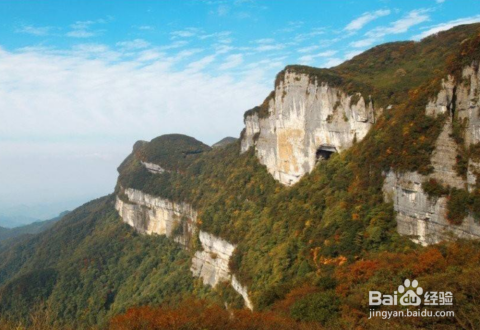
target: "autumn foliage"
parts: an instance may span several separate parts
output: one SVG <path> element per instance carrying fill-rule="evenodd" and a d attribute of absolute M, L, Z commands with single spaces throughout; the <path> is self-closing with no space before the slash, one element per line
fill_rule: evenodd
<path fill-rule="evenodd" d="M 228 310 L 216 305 L 210 305 L 205 301 L 192 299 L 185 301 L 175 308 L 161 307 L 156 308 L 152 307 L 141 307 L 129 309 L 126 313 L 113 318 L 109 325 L 109 330 L 223 330 L 227 329 L 234 330 L 305 330 L 324 329 L 316 324 L 299 323 L 285 317 L 279 316 L 273 313 L 269 312 L 258 313 L 247 310 Z"/>

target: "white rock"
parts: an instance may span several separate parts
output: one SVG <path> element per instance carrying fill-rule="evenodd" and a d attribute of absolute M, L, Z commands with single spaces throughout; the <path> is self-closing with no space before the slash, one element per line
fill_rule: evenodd
<path fill-rule="evenodd" d="M 284 80 L 280 82 L 276 88 L 274 97 L 268 101 L 268 116 L 260 119 L 256 113 L 245 117 L 245 131 L 241 143 L 241 151 L 244 152 L 252 146 L 256 147 L 256 153 L 261 163 L 265 165 L 274 178 L 283 184 L 290 185 L 294 184 L 304 175 L 313 169 L 317 161 L 317 151 L 322 147 L 326 150 L 340 152 L 350 147 L 355 140 L 359 141 L 363 139 L 374 122 L 374 110 L 371 102 L 366 103 L 362 96 L 358 95 L 359 101 L 355 104 L 351 104 L 352 96 L 348 96 L 343 92 L 326 84 L 312 81 L 308 75 L 295 73 L 287 70 Z"/>
<path fill-rule="evenodd" d="M 176 228 L 183 223 L 187 228 L 173 238 L 177 242 L 188 248 L 191 237 L 197 233 L 197 212 L 187 203 L 174 203 L 168 200 L 146 194 L 139 190 L 128 188 L 123 190 L 124 195 L 129 199 L 125 202 L 117 196 L 115 207 L 123 221 L 130 225 L 140 233 L 150 235 L 154 234 L 172 237 Z M 221 282 L 230 282 L 233 288 L 243 297 L 246 307 L 252 310 L 253 306 L 248 296 L 248 289 L 240 284 L 236 278 L 230 273 L 229 262 L 236 246 L 222 239 L 203 231 L 198 232 L 202 251 L 196 251 L 192 260 L 191 269 L 193 276 L 202 278 L 204 284 L 214 287 Z"/>

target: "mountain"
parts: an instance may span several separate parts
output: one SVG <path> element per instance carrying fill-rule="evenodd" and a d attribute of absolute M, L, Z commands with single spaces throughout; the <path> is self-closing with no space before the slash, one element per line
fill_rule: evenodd
<path fill-rule="evenodd" d="M 237 141 L 239 139 L 232 137 L 226 137 L 224 138 L 212 145 L 212 148 L 219 148 L 224 147 L 228 145 Z"/>
<path fill-rule="evenodd" d="M 27 225 L 27 224 L 36 222 L 38 219 L 31 217 L 19 215 L 0 215 L 0 225 L 4 228 L 13 228 L 15 227 Z"/>
<path fill-rule="evenodd" d="M 118 168 L 119 178 L 113 194 L 83 205 L 40 234 L 17 239 L 0 249 L 0 314 L 6 318 L 26 321 L 30 313 L 44 304 L 49 319 L 78 329 L 98 325 L 111 329 L 283 329 L 320 329 L 386 329 L 438 329 L 479 328 L 480 266 L 480 184 L 477 179 L 480 161 L 478 128 L 480 121 L 479 87 L 480 24 L 459 26 L 417 42 L 403 42 L 380 45 L 330 70 L 290 65 L 278 74 L 273 91 L 261 105 L 244 113 L 245 126 L 239 141 L 214 149 L 188 136 L 173 134 L 135 143 L 132 152 Z M 453 306 L 430 306 L 431 310 L 455 312 L 455 317 L 370 319 L 369 291 L 395 292 L 406 279 L 416 279 L 424 291 L 453 292 Z M 395 310 L 394 306 L 378 306 L 373 309 L 385 312 Z"/>
<path fill-rule="evenodd" d="M 22 235 L 31 234 L 37 234 L 46 230 L 52 226 L 64 216 L 70 212 L 68 211 L 64 211 L 56 217 L 48 220 L 34 222 L 30 224 L 22 226 L 11 228 L 6 228 L 0 227 L 0 241 L 7 239 L 15 238 Z"/>

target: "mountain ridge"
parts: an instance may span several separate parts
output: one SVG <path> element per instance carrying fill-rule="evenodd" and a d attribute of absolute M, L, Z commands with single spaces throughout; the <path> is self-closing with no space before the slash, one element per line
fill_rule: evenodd
<path fill-rule="evenodd" d="M 262 105 L 245 114 L 246 129 L 239 140 L 222 148 L 211 148 L 192 138 L 179 135 L 162 136 L 149 142 L 136 142 L 132 152 L 120 166 L 115 194 L 89 203 L 74 211 L 44 233 L 22 240 L 0 251 L 0 312 L 21 318 L 43 298 L 56 307 L 54 317 L 83 326 L 98 324 L 105 325 L 109 318 L 135 305 L 169 303 L 174 305 L 188 294 L 240 308 L 245 305 L 257 311 L 269 311 L 303 322 L 318 322 L 327 328 L 358 327 L 381 329 L 385 324 L 367 322 L 369 289 L 375 288 L 393 292 L 405 277 L 416 276 L 425 288 L 455 292 L 457 320 L 425 320 L 420 326 L 433 329 L 440 323 L 447 330 L 468 322 L 478 325 L 480 320 L 472 312 L 480 287 L 470 279 L 479 269 L 480 244 L 475 241 L 455 240 L 440 236 L 424 247 L 415 243 L 398 228 L 401 221 L 419 227 L 425 219 L 416 218 L 386 195 L 405 192 L 407 207 L 422 197 L 446 212 L 446 228 L 457 228 L 466 219 L 477 225 L 478 188 L 475 171 L 467 172 L 478 156 L 471 124 L 478 109 L 478 99 L 474 101 L 480 55 L 480 24 L 458 27 L 416 43 L 409 42 L 377 47 L 333 69 L 303 72 L 306 67 L 287 67 L 277 78 L 274 91 Z M 438 158 L 446 160 L 441 164 L 446 177 L 461 177 L 462 186 L 452 187 L 438 180 Z M 393 180 L 392 189 L 385 188 L 386 177 L 414 173 L 436 180 Z M 415 328 L 420 320 L 390 320 L 392 327 Z M 282 182 L 278 168 L 287 174 L 293 171 L 296 182 Z M 20 288 L 25 292 L 15 299 L 11 293 Z M 338 127 L 346 133 L 337 139 Z M 350 125 L 355 125 L 355 134 L 350 134 Z M 312 133 L 305 138 L 306 126 Z M 418 69 L 410 72 L 416 62 Z"/>

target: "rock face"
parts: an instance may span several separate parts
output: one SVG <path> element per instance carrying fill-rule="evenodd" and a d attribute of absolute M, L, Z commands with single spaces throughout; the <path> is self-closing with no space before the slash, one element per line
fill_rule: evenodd
<path fill-rule="evenodd" d="M 128 199 L 128 204 L 117 197 L 116 208 L 123 221 L 131 226 L 141 233 L 150 235 L 155 234 L 171 237 L 174 230 L 179 226 L 181 221 L 187 219 L 189 222 L 196 221 L 197 216 L 196 212 L 188 204 L 180 203 L 182 204 L 173 203 L 167 200 L 155 197 L 134 189 L 125 189 L 124 193 Z"/>
<path fill-rule="evenodd" d="M 161 174 L 165 172 L 165 169 L 164 169 L 159 165 L 152 163 L 145 162 L 141 162 L 144 167 L 150 172 L 154 174 Z"/>
<path fill-rule="evenodd" d="M 192 265 L 191 270 L 194 276 L 202 278 L 204 284 L 214 287 L 221 282 L 230 282 L 232 286 L 243 298 L 246 307 L 252 310 L 253 306 L 248 295 L 247 288 L 241 285 L 234 275 L 232 276 L 229 269 L 229 261 L 236 247 L 228 242 L 203 231 L 199 231 L 199 237 L 203 250 L 204 251 L 196 251 L 192 261 Z"/>
<path fill-rule="evenodd" d="M 459 120 L 465 124 L 465 142 L 467 147 L 480 141 L 480 127 L 478 89 L 480 85 L 480 78 L 478 66 L 467 66 L 463 71 L 463 79 L 462 83 L 456 83 L 452 77 L 448 77 L 442 83 L 442 88 L 435 99 L 429 102 L 426 107 L 426 114 L 430 116 L 437 116 L 443 114 L 447 116 L 443 129 L 436 142 L 435 149 L 432 155 L 431 162 L 434 169 L 432 174 L 423 176 L 415 172 L 395 173 L 391 171 L 387 173 L 383 188 L 386 201 L 393 202 L 397 217 L 398 232 L 403 235 L 412 236 L 415 242 L 425 245 L 436 243 L 452 236 L 464 238 L 480 239 L 480 226 L 470 215 L 466 217 L 461 225 L 450 224 L 447 219 L 447 197 L 429 198 L 422 188 L 422 184 L 430 179 L 434 179 L 444 186 L 459 189 L 466 189 L 472 192 L 475 188 L 480 167 L 478 161 L 469 159 L 466 180 L 458 175 L 455 168 L 458 151 L 458 147 L 452 136 L 452 120 Z"/>
<path fill-rule="evenodd" d="M 397 213 L 396 219 L 398 232 L 402 235 L 411 236 L 414 242 L 424 245 L 434 244 L 452 237 L 456 237 L 474 239 L 480 239 L 480 227 L 470 215 L 459 226 L 450 224 L 447 220 L 446 214 L 447 206 L 447 197 L 441 197 L 437 199 L 431 198 L 422 190 L 422 184 L 427 178 L 415 172 L 409 172 L 401 174 L 396 174 L 393 172 L 389 172 L 386 177 L 384 185 L 384 191 L 386 202 L 393 202 L 394 208 Z"/>
<path fill-rule="evenodd" d="M 263 116 L 257 111 L 248 112 L 245 117 L 245 129 L 241 143 L 241 151 L 244 152 L 254 145 L 261 164 L 265 165 L 274 178 L 284 184 L 291 185 L 295 183 L 305 174 L 313 169 L 319 157 L 326 158 L 333 152 L 340 152 L 350 147 L 355 141 L 359 141 L 364 138 L 375 120 L 372 100 L 365 100 L 361 94 L 349 95 L 338 89 L 331 87 L 326 83 L 312 81 L 309 75 L 297 73 L 291 70 L 286 70 L 284 77 L 277 85 L 275 90 L 262 106 L 265 110 Z"/>
<path fill-rule="evenodd" d="M 115 208 L 124 221 L 141 233 L 149 235 L 155 234 L 168 236 L 189 249 L 192 236 L 198 234 L 202 250 L 194 252 L 191 269 L 193 276 L 202 278 L 204 284 L 214 287 L 221 282 L 230 282 L 233 288 L 244 298 L 245 306 L 250 309 L 254 308 L 248 296 L 247 288 L 241 285 L 231 273 L 229 267 L 229 262 L 236 246 L 222 239 L 203 231 L 197 229 L 197 212 L 187 203 L 174 203 L 168 200 L 146 194 L 139 190 L 127 188 L 123 190 L 123 199 L 117 196 Z"/>

